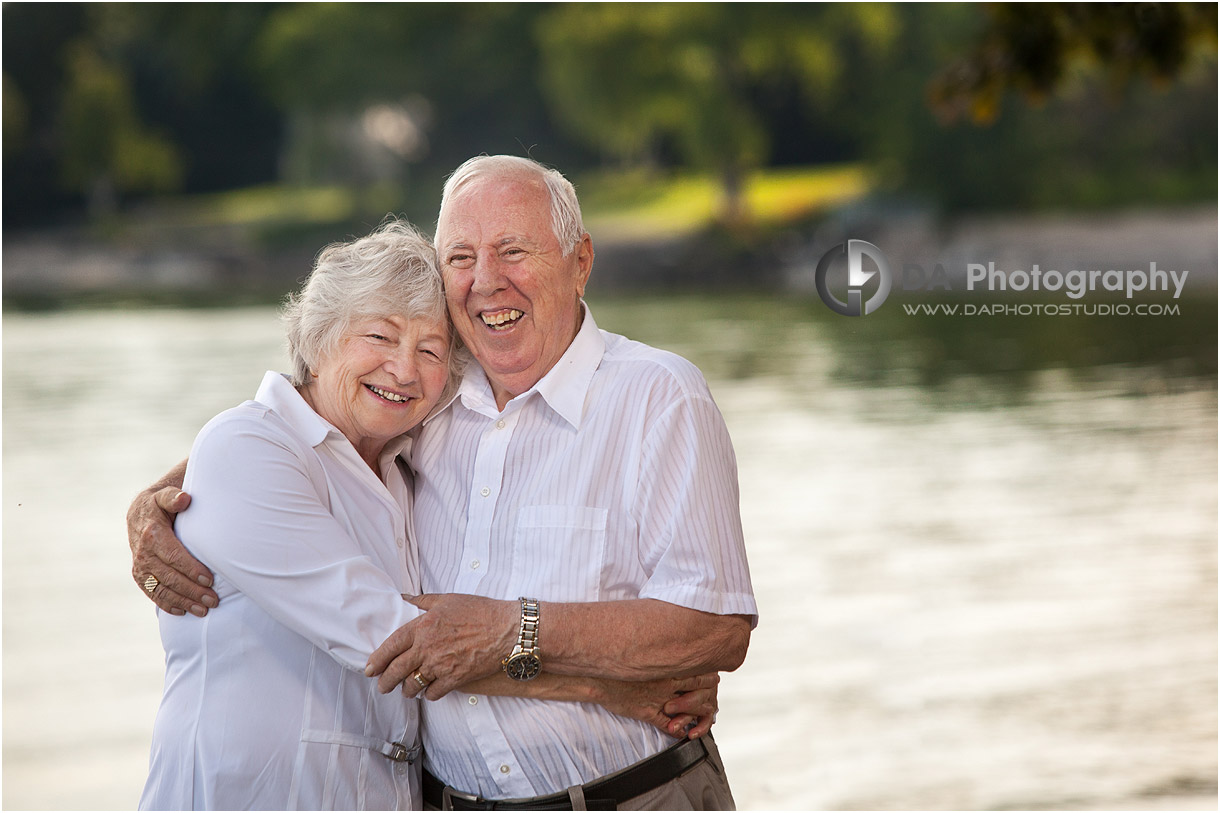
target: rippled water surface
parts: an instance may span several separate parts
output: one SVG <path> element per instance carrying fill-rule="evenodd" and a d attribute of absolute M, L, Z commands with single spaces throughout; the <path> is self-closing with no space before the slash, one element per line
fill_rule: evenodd
<path fill-rule="evenodd" d="M 1071 808 L 1215 807 L 1216 801 L 1216 398 L 1213 348 L 1199 351 L 1189 330 L 1150 353 L 1128 324 L 987 327 L 857 324 L 860 320 L 813 318 L 805 305 L 785 299 L 668 299 L 591 303 L 600 324 L 685 354 L 702 366 L 728 422 L 739 458 L 743 517 L 762 618 L 745 665 L 723 680 L 718 736 L 740 809 Z M 3 801 L 5 808 L 131 808 L 139 797 L 161 681 L 161 653 L 151 606 L 133 586 L 122 518 L 132 495 L 186 454 L 196 430 L 213 414 L 251 396 L 264 370 L 285 368 L 280 329 L 272 309 L 92 311 L 4 316 Z"/>

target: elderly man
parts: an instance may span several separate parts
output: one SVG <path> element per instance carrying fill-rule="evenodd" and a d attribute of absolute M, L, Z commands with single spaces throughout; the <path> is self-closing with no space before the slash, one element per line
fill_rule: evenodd
<path fill-rule="evenodd" d="M 573 188 L 562 175 L 527 159 L 486 155 L 463 164 L 446 183 L 435 237 L 451 316 L 461 337 L 479 364 L 469 367 L 454 401 L 427 422 L 411 457 L 416 476 L 415 520 L 426 595 L 416 601 L 429 612 L 397 632 L 371 657 L 368 670 L 388 692 L 400 683 L 426 685 L 424 727 L 427 756 L 426 803 L 450 809 L 529 809 L 731 809 L 734 804 L 711 736 L 674 743 L 657 729 L 586 704 L 466 695 L 452 690 L 501 669 L 520 681 L 544 671 L 632 680 L 735 669 L 743 660 L 756 613 L 741 534 L 734 455 L 724 423 L 697 368 L 677 356 L 599 330 L 582 299 L 595 254 Z M 198 613 L 215 598 L 191 583 L 207 572 L 161 541 L 147 551 L 140 539 L 165 539 L 135 529 L 136 577 L 165 574 L 169 582 L 161 604 Z M 172 511 L 186 501 L 166 491 L 159 499 Z M 132 506 L 137 519 L 153 512 Z"/>

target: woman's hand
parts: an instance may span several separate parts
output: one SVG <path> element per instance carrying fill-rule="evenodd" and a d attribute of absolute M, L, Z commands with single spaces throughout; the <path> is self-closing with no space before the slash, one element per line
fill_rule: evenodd
<path fill-rule="evenodd" d="M 189 612 L 197 616 L 204 616 L 208 608 L 218 606 L 218 596 L 210 587 L 213 581 L 211 572 L 191 556 L 173 532 L 174 515 L 186 509 L 191 497 L 180 490 L 185 464 L 180 464 L 164 480 L 136 496 L 127 513 L 127 528 L 133 561 L 132 574 L 134 581 L 156 605 L 165 611 L 177 615 Z"/>
<path fill-rule="evenodd" d="M 719 676 L 716 672 L 687 678 L 665 678 L 648 681 L 622 681 L 603 679 L 597 681 L 596 702 L 611 712 L 647 723 L 674 737 L 696 739 L 709 731 L 714 721 L 717 710 Z"/>

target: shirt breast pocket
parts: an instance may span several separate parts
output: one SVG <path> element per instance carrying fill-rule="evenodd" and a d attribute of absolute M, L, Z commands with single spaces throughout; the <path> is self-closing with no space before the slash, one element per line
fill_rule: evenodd
<path fill-rule="evenodd" d="M 512 568 L 512 585 L 521 595 L 535 597 L 545 600 L 581 602 L 598 600 L 606 540 L 607 509 L 577 506 L 556 506 L 540 505 L 523 507 L 519 513 Z"/>

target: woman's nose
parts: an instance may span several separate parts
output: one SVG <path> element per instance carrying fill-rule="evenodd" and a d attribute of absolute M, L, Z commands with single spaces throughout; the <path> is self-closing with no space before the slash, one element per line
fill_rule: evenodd
<path fill-rule="evenodd" d="M 416 379 L 418 370 L 414 354 L 414 348 L 408 348 L 404 347 L 397 350 L 388 358 L 385 364 L 385 369 L 396 379 L 398 383 L 404 385 L 413 383 Z"/>

